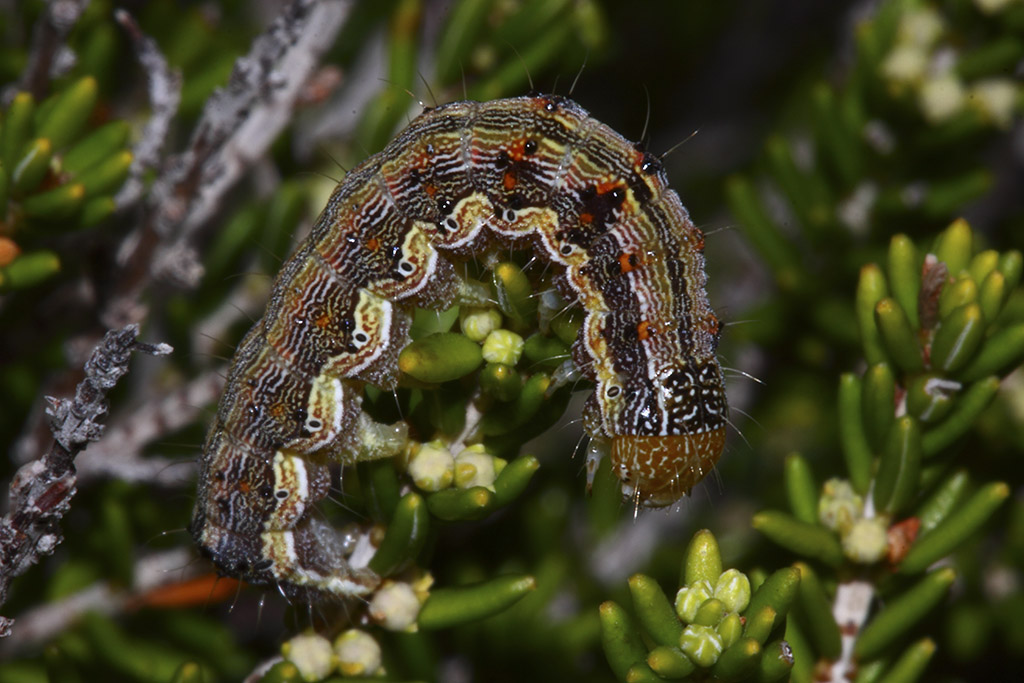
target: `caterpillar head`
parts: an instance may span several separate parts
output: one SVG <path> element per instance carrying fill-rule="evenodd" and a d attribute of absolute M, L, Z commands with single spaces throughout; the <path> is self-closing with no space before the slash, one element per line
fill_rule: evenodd
<path fill-rule="evenodd" d="M 655 382 L 643 376 L 626 384 L 619 427 L 611 439 L 610 457 L 613 470 L 622 482 L 623 494 L 643 506 L 659 507 L 673 504 L 710 472 L 722 454 L 725 440 L 726 402 L 721 368 L 713 358 L 704 363 L 693 363 L 667 372 Z"/>

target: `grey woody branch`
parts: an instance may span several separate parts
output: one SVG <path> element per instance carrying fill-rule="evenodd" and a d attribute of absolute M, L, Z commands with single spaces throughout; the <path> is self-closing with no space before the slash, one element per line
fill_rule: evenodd
<path fill-rule="evenodd" d="M 238 59 L 227 85 L 209 98 L 186 150 L 169 160 L 150 190 L 139 226 L 117 257 L 124 270 L 118 298 L 106 310 L 103 321 L 112 326 L 138 321 L 143 313 L 138 304 L 139 294 L 153 277 L 186 288 L 195 288 L 203 272 L 193 245 L 197 232 L 209 222 L 221 205 L 224 195 L 267 150 L 273 141 L 290 122 L 304 88 L 350 13 L 353 3 L 348 0 L 293 0 L 254 42 L 248 54 Z"/>
<path fill-rule="evenodd" d="M 147 76 L 149 101 L 152 108 L 152 113 L 139 139 L 133 147 L 133 160 L 128 179 L 114 199 L 119 210 L 132 205 L 142 196 L 144 190 L 143 175 L 145 171 L 158 167 L 171 124 L 180 104 L 182 80 L 180 72 L 170 68 L 154 40 L 143 33 L 133 17 L 125 10 L 119 9 L 114 12 L 115 18 L 129 36 L 139 61 Z"/>
<path fill-rule="evenodd" d="M 85 377 L 77 386 L 74 399 L 47 398 L 49 405 L 47 412 L 54 441 L 49 451 L 40 458 L 21 467 L 15 475 L 10 486 L 8 512 L 0 522 L 0 605 L 6 600 L 11 581 L 45 556 L 50 554 L 61 541 L 60 521 L 70 508 L 70 502 L 76 491 L 77 476 L 74 459 L 90 443 L 99 439 L 103 432 L 102 419 L 107 412 L 106 395 L 127 372 L 131 353 L 137 351 L 153 355 L 164 355 L 171 352 L 171 347 L 165 344 L 150 345 L 137 342 L 138 325 L 130 325 L 120 330 L 108 332 L 85 364 Z M 0 616 L 0 638 L 9 635 L 14 620 Z"/>
<path fill-rule="evenodd" d="M 75 58 L 65 42 L 67 36 L 82 14 L 88 4 L 87 0 L 49 0 L 46 10 L 35 27 L 26 65 L 19 83 L 6 87 L 3 94 L 3 100 L 8 103 L 19 89 L 30 91 L 37 100 L 45 95 L 52 78 L 60 75 L 74 64 Z"/>
<path fill-rule="evenodd" d="M 111 478 L 123 481 L 140 482 L 167 487 L 182 486 L 194 479 L 196 468 L 195 460 L 181 461 L 150 455 L 143 456 L 143 449 L 155 441 L 195 421 L 204 408 L 219 396 L 223 388 L 226 367 L 205 373 L 185 385 L 146 401 L 130 412 L 123 414 L 106 429 L 103 438 L 79 457 L 76 463 L 80 483 L 97 478 Z"/>

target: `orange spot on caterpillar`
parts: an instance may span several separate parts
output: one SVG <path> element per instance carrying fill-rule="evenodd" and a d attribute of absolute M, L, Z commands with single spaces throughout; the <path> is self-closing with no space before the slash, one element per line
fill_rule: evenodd
<path fill-rule="evenodd" d="M 713 430 L 679 435 L 623 435 L 612 437 L 610 458 L 613 471 L 624 481 L 624 492 L 633 497 L 642 505 L 659 507 L 672 504 L 710 472 L 721 456 L 725 440 L 725 427 Z"/>
<path fill-rule="evenodd" d="M 639 340 L 643 341 L 649 338 L 652 334 L 656 332 L 656 329 L 652 327 L 648 321 L 644 320 L 637 325 L 637 332 Z"/>
<path fill-rule="evenodd" d="M 328 313 L 323 313 L 315 319 L 314 323 L 318 328 L 323 329 L 327 328 L 331 322 L 331 317 Z"/>
<path fill-rule="evenodd" d="M 579 219 L 582 224 L 589 225 L 593 220 L 594 216 L 590 213 L 585 213 L 580 214 Z"/>
<path fill-rule="evenodd" d="M 243 480 L 238 483 L 237 488 L 240 493 L 246 494 L 250 492 L 251 488 L 250 484 L 246 481 Z"/>
<path fill-rule="evenodd" d="M 638 260 L 635 254 L 629 254 L 623 253 L 619 258 L 620 269 L 623 274 L 630 272 L 638 265 Z"/>
<path fill-rule="evenodd" d="M 507 153 L 509 158 L 515 161 L 521 161 L 525 154 L 524 150 L 525 140 L 517 140 L 510 143 Z"/>
<path fill-rule="evenodd" d="M 374 237 L 369 239 L 365 242 L 365 246 L 371 251 L 377 251 L 380 247 L 380 241 Z"/>
<path fill-rule="evenodd" d="M 511 171 L 505 171 L 503 178 L 503 186 L 505 190 L 510 190 L 514 189 L 517 183 L 517 179 L 515 173 Z"/>
<path fill-rule="evenodd" d="M 424 191 L 429 197 L 433 198 L 437 192 L 437 186 L 430 184 L 426 184 L 424 187 Z"/>

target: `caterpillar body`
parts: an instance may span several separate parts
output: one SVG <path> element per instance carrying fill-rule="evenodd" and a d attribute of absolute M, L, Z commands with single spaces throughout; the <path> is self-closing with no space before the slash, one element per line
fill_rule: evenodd
<path fill-rule="evenodd" d="M 558 268 L 560 289 L 583 308 L 586 316 L 573 350 L 574 363 L 596 386 L 584 409 L 585 430 L 606 445 L 625 495 L 646 506 L 673 504 L 712 468 L 723 450 L 727 411 L 722 372 L 715 355 L 720 326 L 706 298 L 702 233 L 693 225 L 659 162 L 566 98 L 548 95 L 479 102 L 457 102 L 425 111 L 380 152 L 353 169 L 336 188 L 308 238 L 280 269 L 265 313 L 239 345 L 201 457 L 198 494 L 190 529 L 202 552 L 224 573 L 309 598 L 366 594 L 380 582 L 370 569 L 350 567 L 345 540 L 312 512 L 313 505 L 328 494 L 330 462 L 350 462 L 357 452 L 363 383 L 392 388 L 396 382 L 398 353 L 408 341 L 411 308 L 450 306 L 459 282 L 451 261 L 479 254 L 493 243 L 531 248 L 538 259 Z"/>

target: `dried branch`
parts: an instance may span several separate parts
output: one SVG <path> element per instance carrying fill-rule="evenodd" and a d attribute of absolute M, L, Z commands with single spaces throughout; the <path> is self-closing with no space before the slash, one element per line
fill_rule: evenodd
<path fill-rule="evenodd" d="M 171 122 L 177 112 L 180 101 L 182 78 L 179 71 L 171 69 L 155 41 L 148 36 L 144 35 L 132 16 L 125 10 L 119 9 L 113 14 L 131 39 L 139 61 L 147 75 L 149 100 L 152 108 L 152 114 L 133 150 L 133 160 L 128 179 L 114 199 L 119 210 L 136 203 L 142 195 L 144 187 L 142 178 L 144 171 L 157 167 L 161 159 L 161 154 L 169 132 Z"/>
<path fill-rule="evenodd" d="M 88 4 L 87 0 L 50 0 L 47 4 L 47 9 L 40 21 L 36 25 L 26 67 L 19 84 L 5 89 L 3 101 L 10 101 L 18 87 L 31 93 L 38 100 L 44 96 L 51 79 L 56 75 L 60 75 L 74 64 L 75 58 L 65 44 L 66 37 L 78 20 Z"/>
<path fill-rule="evenodd" d="M 353 3 L 334 0 L 296 0 L 272 24 L 266 33 L 255 40 L 249 54 L 237 61 L 228 85 L 209 100 L 184 160 L 189 171 L 199 170 L 198 195 L 185 214 L 178 239 L 185 240 L 211 217 L 223 195 L 252 163 L 263 155 L 275 138 L 291 121 L 292 113 L 305 86 L 314 73 L 320 58 L 333 42 Z M 181 182 L 191 181 L 189 172 L 170 180 Z M 170 221 L 158 224 L 158 230 L 178 226 Z M 160 217 L 165 221 L 174 213 L 169 210 Z"/>
<path fill-rule="evenodd" d="M 218 210 L 225 194 L 251 165 L 263 155 L 278 134 L 288 125 L 304 87 L 348 16 L 353 4 L 348 0 L 293 0 L 253 44 L 249 53 L 238 60 L 227 85 L 208 100 L 187 150 L 169 162 L 151 189 L 141 223 L 117 258 L 124 269 L 117 299 L 113 299 L 102 317 L 107 325 L 137 321 L 143 314 L 137 298 L 153 276 L 181 287 L 194 288 L 203 274 L 193 244 L 196 234 Z"/>
<path fill-rule="evenodd" d="M 100 419 L 106 414 L 106 395 L 128 370 L 128 363 L 133 350 L 157 356 L 168 354 L 173 349 L 165 344 L 150 345 L 137 342 L 138 325 L 130 325 L 120 330 L 108 332 L 85 365 L 85 379 L 77 385 L 74 399 L 47 398 L 50 404 L 47 412 L 55 439 L 50 451 L 41 458 L 22 466 L 15 475 L 10 488 L 8 513 L 0 522 L 0 605 L 5 602 L 11 581 L 38 561 L 41 556 L 50 554 L 62 540 L 59 523 L 68 510 L 76 489 L 77 478 L 74 459 L 89 443 L 98 439 L 104 430 Z M 9 635 L 14 620 L 0 616 L 0 638 Z"/>
<path fill-rule="evenodd" d="M 163 486 L 179 486 L 195 476 L 195 461 L 182 462 L 153 456 L 142 457 L 142 450 L 150 443 L 193 422 L 205 406 L 218 397 L 224 385 L 224 370 L 209 372 L 168 394 L 147 402 L 109 427 L 101 440 L 79 456 L 77 466 L 80 482 L 99 477 L 111 477 L 124 481 L 142 481 Z"/>

